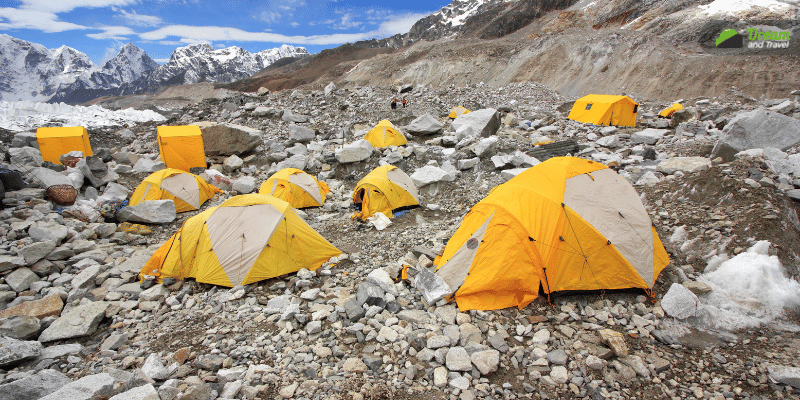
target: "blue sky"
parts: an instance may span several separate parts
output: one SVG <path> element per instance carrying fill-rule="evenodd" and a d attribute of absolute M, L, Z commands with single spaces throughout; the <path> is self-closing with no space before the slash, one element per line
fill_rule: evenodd
<path fill-rule="evenodd" d="M 289 0 L 267 1 L 241 0 L 213 1 L 187 0 L 32 0 L 13 1 L 0 0 L 0 33 L 54 48 L 66 45 L 86 53 L 97 65 L 113 57 L 124 44 L 131 42 L 143 49 L 159 63 L 166 62 L 175 48 L 194 43 L 210 43 L 216 48 L 239 46 L 249 51 L 254 52 L 286 44 L 305 47 L 312 53 L 348 42 L 389 36 L 407 32 L 414 22 L 450 3 L 450 0 L 407 0 L 400 2 L 325 0 Z"/>

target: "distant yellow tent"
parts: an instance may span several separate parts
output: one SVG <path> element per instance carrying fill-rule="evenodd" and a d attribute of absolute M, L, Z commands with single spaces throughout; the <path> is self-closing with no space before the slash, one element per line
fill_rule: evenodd
<path fill-rule="evenodd" d="M 659 112 L 659 116 L 667 118 L 671 117 L 674 112 L 684 109 L 684 107 L 679 103 L 674 103 L 673 105 L 667 108 L 666 108 Z"/>
<path fill-rule="evenodd" d="M 140 277 L 153 276 L 159 281 L 166 277 L 178 279 L 193 278 L 198 282 L 230 287 L 247 284 L 297 271 L 304 268 L 314 271 L 332 257 L 339 255 L 340 251 L 322 237 L 297 215 L 288 203 L 270 196 L 258 194 L 250 194 L 237 196 L 186 220 L 181 228 L 163 245 L 158 249 L 141 270 Z"/>
<path fill-rule="evenodd" d="M 207 166 L 203 141 L 202 137 L 202 133 L 199 127 L 194 125 L 189 125 L 185 126 L 161 126 L 157 127 L 157 137 L 161 159 L 165 163 L 167 167 L 182 170 L 187 172 L 194 167 L 199 167 L 206 168 Z"/>
<path fill-rule="evenodd" d="M 419 197 L 417 189 L 410 177 L 400 169 L 391 165 L 384 165 L 375 169 L 359 181 L 353 193 L 353 203 L 361 205 L 361 213 L 355 215 L 363 221 L 379 211 L 391 219 L 394 210 L 406 207 L 419 206 Z"/>
<path fill-rule="evenodd" d="M 176 212 L 184 212 L 199 209 L 201 205 L 221 191 L 212 185 L 205 182 L 201 177 L 181 170 L 168 168 L 154 173 L 145 178 L 135 190 L 130 200 L 130 205 L 135 205 L 147 200 L 174 200 Z"/>
<path fill-rule="evenodd" d="M 650 292 L 659 274 L 669 262 L 668 256 L 635 189 L 614 171 L 599 163 L 572 157 L 556 157 L 530 168 L 507 182 L 494 188 L 488 196 L 471 208 L 439 257 L 435 261 L 438 276 L 446 282 L 461 311 L 472 309 L 489 310 L 517 306 L 522 308 L 537 298 L 541 286 L 545 293 L 572 290 L 642 288 Z"/>
<path fill-rule="evenodd" d="M 627 96 L 605 95 L 590 94 L 579 99 L 575 102 L 568 117 L 569 119 L 585 123 L 590 123 L 596 125 L 634 126 L 636 122 L 636 115 L 638 111 L 638 104 Z"/>
<path fill-rule="evenodd" d="M 471 111 L 461 106 L 457 106 L 452 109 L 450 114 L 448 116 L 449 118 L 454 119 L 462 115 L 466 114 L 470 112 Z"/>
<path fill-rule="evenodd" d="M 406 144 L 407 141 L 403 134 L 394 127 L 390 121 L 386 120 L 382 120 L 373 128 L 368 132 L 364 138 L 370 142 L 374 148 L 383 148 L 391 146 L 398 146 Z"/>
<path fill-rule="evenodd" d="M 323 205 L 327 194 L 330 190 L 324 182 L 317 181 L 314 177 L 301 170 L 293 168 L 285 168 L 275 173 L 262 184 L 259 191 L 260 194 L 270 195 L 288 202 L 293 208 L 319 207 Z"/>
<path fill-rule="evenodd" d="M 59 164 L 61 164 L 60 159 L 61 156 L 72 151 L 82 151 L 85 158 L 93 155 L 87 132 L 84 127 L 47 127 L 37 129 L 36 137 L 43 160 Z"/>

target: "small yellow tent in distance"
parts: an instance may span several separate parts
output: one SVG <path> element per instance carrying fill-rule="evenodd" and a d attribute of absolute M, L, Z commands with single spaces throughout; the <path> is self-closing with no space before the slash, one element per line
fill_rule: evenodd
<path fill-rule="evenodd" d="M 288 203 L 270 196 L 258 194 L 249 194 L 237 196 L 186 220 L 181 228 L 159 248 L 143 267 L 140 273 L 141 277 L 154 276 L 159 281 L 167 277 L 178 279 L 193 278 L 198 282 L 230 287 L 244 285 L 304 269 L 315 270 L 332 257 L 340 255 L 340 251 L 322 237 L 297 215 Z"/>
<path fill-rule="evenodd" d="M 471 208 L 439 257 L 433 263 L 438 266 L 436 274 L 446 282 L 460 310 L 490 310 L 517 306 L 522 308 L 538 297 L 540 285 L 547 294 L 559 291 L 640 288 L 650 291 L 660 273 L 669 263 L 668 256 L 635 189 L 614 171 L 599 163 L 572 157 L 556 157 L 527 170 L 491 191 L 489 195 Z"/>
<path fill-rule="evenodd" d="M 358 182 L 353 193 L 353 202 L 361 205 L 361 212 L 355 217 L 365 220 L 379 211 L 391 219 L 393 215 L 393 210 L 406 207 L 419 206 L 419 197 L 417 189 L 410 177 L 403 170 L 391 165 L 385 165 L 376 168 Z"/>
<path fill-rule="evenodd" d="M 148 200 L 174 200 L 176 212 L 184 212 L 199 209 L 201 205 L 221 191 L 204 181 L 201 177 L 181 170 L 168 168 L 156 172 L 145 178 L 136 188 L 130 199 L 130 205 L 136 205 Z"/>
<path fill-rule="evenodd" d="M 260 187 L 259 193 L 272 196 L 288 202 L 293 208 L 319 207 L 324 204 L 327 194 L 330 190 L 324 182 L 317 181 L 314 177 L 301 170 L 293 168 L 286 168 L 277 172 L 268 178 Z"/>
<path fill-rule="evenodd" d="M 400 146 L 406 144 L 407 141 L 403 134 L 393 126 L 391 122 L 387 120 L 382 120 L 373 128 L 368 132 L 364 138 L 370 142 L 374 148 L 383 148 L 391 146 Z"/>
<path fill-rule="evenodd" d="M 470 112 L 471 111 L 461 106 L 457 106 L 452 109 L 450 115 L 449 113 L 448 118 L 454 119 L 462 115 L 466 114 Z"/>
<path fill-rule="evenodd" d="M 203 141 L 202 137 L 202 133 L 199 127 L 194 125 L 189 125 L 185 126 L 157 126 L 157 138 L 161 159 L 165 163 L 167 167 L 181 170 L 189 172 L 192 167 L 199 167 L 206 168 L 207 166 Z"/>
<path fill-rule="evenodd" d="M 673 105 L 664 109 L 659 112 L 659 116 L 666 118 L 670 118 L 674 112 L 684 109 L 684 107 L 679 103 L 674 103 Z"/>
<path fill-rule="evenodd" d="M 84 127 L 45 127 L 37 129 L 36 137 L 43 160 L 59 164 L 61 156 L 72 151 L 82 151 L 85 158 L 93 155 L 87 132 Z"/>
<path fill-rule="evenodd" d="M 630 126 L 635 126 L 638 109 L 638 104 L 627 96 L 605 95 L 591 94 L 576 100 L 569 114 L 568 118 L 575 121 L 597 125 Z"/>

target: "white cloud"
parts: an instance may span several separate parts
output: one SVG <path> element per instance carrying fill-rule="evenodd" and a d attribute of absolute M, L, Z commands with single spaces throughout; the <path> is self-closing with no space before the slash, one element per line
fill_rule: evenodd
<path fill-rule="evenodd" d="M 293 22 L 289 24 L 293 27 L 297 27 L 301 25 L 297 22 Z"/>
<path fill-rule="evenodd" d="M 22 10 L 13 8 L 0 8 L 0 29 L 29 29 L 38 30 L 49 33 L 60 32 L 71 30 L 84 29 L 88 29 L 88 27 L 59 20 L 57 15 L 49 12 L 25 9 Z"/>
<path fill-rule="evenodd" d="M 159 44 L 173 46 L 179 46 L 184 44 L 183 42 L 170 40 L 164 40 L 158 42 Z"/>
<path fill-rule="evenodd" d="M 131 29 L 127 27 L 121 26 L 102 26 L 97 28 L 103 30 L 103 32 L 97 33 L 88 34 L 85 36 L 95 39 L 102 40 L 107 39 L 111 39 L 120 41 L 129 40 L 125 35 L 135 35 L 136 33 Z"/>
<path fill-rule="evenodd" d="M 151 27 L 158 26 L 163 24 L 162 18 L 157 16 L 145 15 L 139 14 L 134 11 L 128 12 L 122 9 L 118 9 L 115 7 L 111 8 L 121 14 L 117 16 L 121 18 L 127 23 L 136 26 L 142 26 Z"/>
<path fill-rule="evenodd" d="M 110 6 L 125 6 L 135 4 L 138 0 L 22 0 L 21 9 L 33 10 L 54 13 L 59 13 L 68 12 L 77 8 L 102 8 Z"/>
<path fill-rule="evenodd" d="M 341 19 L 333 24 L 332 25 L 333 28 L 341 30 L 356 28 L 362 25 L 364 23 L 353 20 L 353 15 L 349 13 L 345 13 L 341 18 Z"/>

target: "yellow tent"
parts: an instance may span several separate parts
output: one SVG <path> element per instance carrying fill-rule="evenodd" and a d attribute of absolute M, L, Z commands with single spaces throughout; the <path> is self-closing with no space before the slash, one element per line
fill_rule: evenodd
<path fill-rule="evenodd" d="M 201 129 L 197 126 L 190 125 L 186 126 L 157 126 L 157 136 L 161 160 L 166 163 L 166 167 L 187 171 L 194 167 L 207 167 Z"/>
<path fill-rule="evenodd" d="M 221 190 L 207 183 L 199 176 L 179 170 L 167 168 L 154 173 L 145 178 L 135 190 L 130 200 L 130 205 L 135 205 L 147 200 L 154 200 L 169 199 L 174 200 L 176 212 L 184 212 L 199 209 L 201 205 Z"/>
<path fill-rule="evenodd" d="M 376 168 L 358 182 L 353 194 L 353 200 L 355 204 L 361 204 L 361 213 L 355 216 L 364 220 L 376 213 L 381 212 L 391 219 L 393 215 L 392 211 L 399 208 L 419 206 L 419 197 L 417 189 L 410 177 L 400 169 L 391 165 L 385 165 Z"/>
<path fill-rule="evenodd" d="M 471 111 L 461 106 L 458 106 L 453 108 L 451 112 L 448 116 L 449 118 L 454 119 L 464 114 L 466 114 L 470 112 Z"/>
<path fill-rule="evenodd" d="M 93 155 L 89 140 L 87 130 L 83 127 L 51 127 L 47 128 L 38 128 L 36 136 L 39 147 L 43 160 L 55 163 L 60 164 L 59 158 L 64 154 L 74 151 L 82 151 L 85 158 Z"/>
<path fill-rule="evenodd" d="M 275 173 L 262 184 L 259 191 L 260 194 L 270 195 L 288 202 L 293 208 L 319 207 L 323 205 L 327 194 L 330 190 L 324 182 L 317 181 L 314 177 L 301 170 L 293 168 L 285 168 Z"/>
<path fill-rule="evenodd" d="M 382 120 L 373 128 L 368 132 L 364 138 L 370 142 L 375 148 L 383 148 L 391 146 L 398 146 L 406 144 L 407 141 L 403 134 L 394 127 L 390 121 L 386 120 Z"/>
<path fill-rule="evenodd" d="M 297 271 L 303 268 L 315 270 L 332 257 L 342 253 L 328 242 L 299 217 L 288 203 L 270 196 L 258 194 L 248 194 L 230 198 L 218 207 L 214 207 L 186 220 L 181 228 L 163 245 L 159 248 L 141 270 L 142 279 L 145 275 L 155 276 L 159 280 L 168 277 L 179 279 L 192 278 L 199 282 L 230 287 L 247 284 Z"/>
<path fill-rule="evenodd" d="M 642 288 L 650 292 L 659 274 L 669 262 L 668 256 L 635 189 L 614 171 L 599 163 L 571 157 L 559 157 L 550 159 L 521 173 L 504 184 L 497 186 L 488 196 L 471 208 L 439 257 L 433 262 L 438 267 L 436 274 L 446 282 L 461 311 L 472 309 L 489 310 L 516 306 L 523 308 L 537 297 L 541 286 L 545 293 L 570 290 L 585 290 Z"/>
<path fill-rule="evenodd" d="M 569 119 L 585 123 L 590 123 L 596 125 L 634 126 L 636 122 L 636 116 L 638 109 L 638 104 L 627 96 L 603 95 L 590 94 L 579 99 L 575 102 L 568 117 Z"/>
<path fill-rule="evenodd" d="M 684 109 L 684 107 L 679 103 L 674 103 L 673 105 L 659 112 L 659 116 L 667 118 L 671 117 L 674 112 Z"/>

